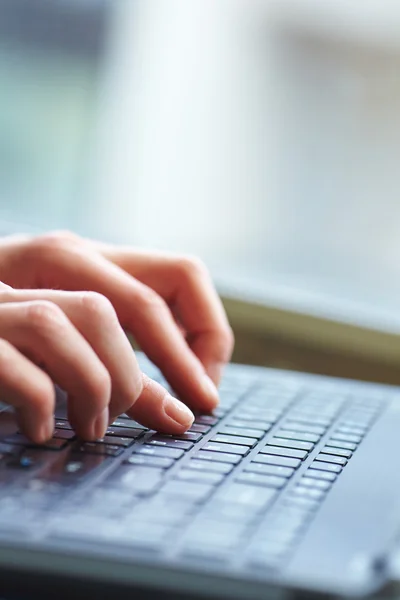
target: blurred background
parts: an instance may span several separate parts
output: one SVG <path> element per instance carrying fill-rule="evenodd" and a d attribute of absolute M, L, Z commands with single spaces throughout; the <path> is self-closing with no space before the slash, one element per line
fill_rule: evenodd
<path fill-rule="evenodd" d="M 386 359 L 395 374 L 399 359 L 400 235 L 400 4 L 395 0 L 189 0 L 0 0 L 0 219 L 18 229 L 68 228 L 85 235 L 123 243 L 197 254 L 209 265 L 236 327 L 244 335 L 236 357 L 242 360 L 348 374 L 343 351 L 368 362 L 349 374 L 369 378 L 373 361 Z M 283 335 L 286 347 L 277 352 Z"/>

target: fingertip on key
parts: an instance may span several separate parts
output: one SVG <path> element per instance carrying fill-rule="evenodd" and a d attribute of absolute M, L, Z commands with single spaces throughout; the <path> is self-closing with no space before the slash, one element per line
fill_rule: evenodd
<path fill-rule="evenodd" d="M 167 394 L 164 399 L 163 405 L 164 411 L 168 418 L 172 419 L 176 423 L 180 426 L 185 427 L 186 430 L 191 426 L 194 420 L 194 416 L 190 409 L 182 402 L 169 394 Z"/>

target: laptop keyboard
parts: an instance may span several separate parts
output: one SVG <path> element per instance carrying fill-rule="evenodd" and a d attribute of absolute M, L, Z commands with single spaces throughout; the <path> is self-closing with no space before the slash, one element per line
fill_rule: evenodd
<path fill-rule="evenodd" d="M 179 436 L 169 436 L 148 430 L 122 414 L 101 439 L 91 443 L 78 440 L 68 422 L 65 405 L 57 406 L 54 437 L 44 446 L 34 445 L 17 431 L 12 413 L 5 408 L 0 414 L 0 539 L 19 534 L 35 543 L 84 545 L 88 548 L 121 548 L 126 552 L 155 553 L 169 560 L 205 560 L 256 569 L 279 569 L 286 564 L 324 500 L 386 404 L 387 399 L 381 390 L 366 386 L 262 369 L 230 366 L 220 388 L 221 403 L 212 415 L 198 415 L 189 432 Z M 147 373 L 162 382 L 161 376 L 145 358 L 140 358 Z"/>

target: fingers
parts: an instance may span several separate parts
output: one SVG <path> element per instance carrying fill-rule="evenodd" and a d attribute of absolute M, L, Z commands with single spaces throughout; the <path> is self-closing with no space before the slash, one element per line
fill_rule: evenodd
<path fill-rule="evenodd" d="M 230 359 L 233 348 L 233 335 L 221 302 L 208 273 L 204 266 L 196 259 L 163 254 L 134 252 L 130 250 L 125 251 L 106 246 L 99 246 L 100 251 L 109 259 L 158 293 L 177 314 L 187 334 L 190 347 L 203 364 L 208 374 L 215 383 L 219 382 L 224 366 Z"/>
<path fill-rule="evenodd" d="M 127 411 L 128 415 L 151 429 L 171 434 L 179 434 L 184 432 L 193 424 L 194 416 L 185 404 L 174 398 L 159 384 L 143 375 L 143 389 L 141 394 L 131 409 Z"/>
<path fill-rule="evenodd" d="M 160 296 L 124 271 L 104 258 L 86 245 L 80 246 L 74 242 L 53 243 L 51 253 L 42 242 L 36 246 L 36 258 L 29 258 L 35 264 L 39 262 L 46 273 L 48 285 L 68 290 L 81 289 L 90 289 L 105 295 L 112 303 L 123 327 L 130 330 L 151 360 L 161 369 L 173 388 L 189 405 L 200 410 L 211 410 L 218 402 L 218 394 L 214 385 L 207 375 L 201 362 L 188 346 L 172 316 L 170 309 Z"/>
<path fill-rule="evenodd" d="M 95 439 L 103 435 L 108 425 L 109 415 L 108 407 L 111 393 L 111 381 L 108 372 L 88 343 L 63 313 L 54 303 L 42 301 L 4 304 L 0 305 L 0 338 L 5 339 L 19 350 L 30 357 L 39 364 L 43 365 L 53 380 L 68 392 L 69 400 L 68 413 L 71 423 L 79 436 L 88 439 Z"/>
<path fill-rule="evenodd" d="M 184 410 L 180 402 L 169 396 L 168 405 L 176 404 L 175 420 L 172 420 L 165 410 L 165 398 L 168 394 L 162 387 L 149 379 L 145 378 L 146 385 L 144 390 L 143 377 L 131 346 L 118 321 L 115 311 L 110 303 L 105 297 L 93 292 L 63 292 L 52 290 L 15 290 L 11 294 L 0 296 L 3 302 L 21 303 L 46 301 L 54 304 L 55 308 L 59 307 L 90 345 L 108 372 L 111 382 L 111 397 L 109 407 L 109 421 L 111 422 L 122 413 L 131 411 L 135 418 L 151 429 L 156 425 L 162 430 L 170 433 L 186 431 L 189 420 L 193 421 L 193 415 L 188 409 Z M 135 407 L 135 402 L 139 402 L 138 408 Z M 76 415 L 75 422 L 80 416 Z M 80 401 L 77 405 L 79 411 Z"/>
<path fill-rule="evenodd" d="M 37 443 L 43 443 L 53 435 L 55 393 L 53 384 L 49 376 L 31 362 L 6 340 L 0 338 L 0 384 L 2 400 L 15 408 L 18 423 L 23 433 Z"/>

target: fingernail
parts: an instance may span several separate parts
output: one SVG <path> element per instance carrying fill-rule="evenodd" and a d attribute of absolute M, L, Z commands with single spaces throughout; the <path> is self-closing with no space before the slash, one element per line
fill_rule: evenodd
<path fill-rule="evenodd" d="M 206 390 L 208 396 L 213 400 L 214 406 L 216 406 L 219 402 L 219 396 L 218 391 L 215 385 L 211 379 L 208 375 L 204 375 L 203 382 L 204 389 Z"/>
<path fill-rule="evenodd" d="M 168 417 L 175 421 L 180 425 L 188 427 L 192 424 L 194 420 L 194 416 L 190 409 L 182 402 L 168 394 L 167 394 L 164 400 L 163 406 L 164 410 Z"/>
<path fill-rule="evenodd" d="M 101 414 L 94 422 L 93 427 L 94 438 L 96 439 L 104 437 L 109 424 L 109 411 L 106 407 Z"/>

